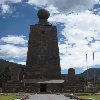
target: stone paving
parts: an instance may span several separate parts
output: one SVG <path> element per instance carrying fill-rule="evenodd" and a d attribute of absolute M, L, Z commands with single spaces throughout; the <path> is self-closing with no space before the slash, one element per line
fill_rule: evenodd
<path fill-rule="evenodd" d="M 66 97 L 62 95 L 50 94 L 34 94 L 36 95 L 31 95 L 29 99 L 26 100 L 77 100 L 75 99 L 71 99 L 68 97 Z"/>

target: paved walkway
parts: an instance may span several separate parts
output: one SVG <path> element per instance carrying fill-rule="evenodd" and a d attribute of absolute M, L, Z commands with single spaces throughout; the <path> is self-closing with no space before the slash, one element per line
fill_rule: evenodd
<path fill-rule="evenodd" d="M 30 99 L 26 99 L 29 100 L 77 100 L 75 99 L 71 99 L 62 95 L 50 94 L 34 94 L 36 95 L 31 95 Z"/>

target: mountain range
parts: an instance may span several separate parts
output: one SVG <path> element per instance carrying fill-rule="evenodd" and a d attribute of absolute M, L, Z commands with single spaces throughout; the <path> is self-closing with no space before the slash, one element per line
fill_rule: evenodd
<path fill-rule="evenodd" d="M 11 62 L 1 59 L 0 60 L 0 74 L 4 72 L 5 68 L 10 67 L 8 68 L 14 67 L 25 68 L 25 65 L 23 65 Z M 89 68 L 89 69 L 84 71 L 84 72 L 80 74 L 76 74 L 79 76 L 83 76 L 87 77 L 87 70 L 88 72 L 88 77 L 89 79 L 94 78 L 94 74 L 96 78 L 97 77 L 100 77 L 100 68 Z"/>

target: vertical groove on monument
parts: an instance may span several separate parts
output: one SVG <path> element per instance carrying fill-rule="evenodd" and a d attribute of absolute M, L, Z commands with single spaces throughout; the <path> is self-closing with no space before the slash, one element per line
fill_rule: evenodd
<path fill-rule="evenodd" d="M 50 25 L 47 21 L 47 19 L 48 19 L 50 15 L 49 12 L 43 9 L 41 9 L 40 11 L 39 9 L 37 16 L 38 14 L 39 22 L 40 23 L 33 25 L 30 26 L 30 31 L 28 45 L 28 49 L 26 65 L 27 67 L 26 72 L 27 70 L 25 78 L 28 79 L 38 79 L 36 78 L 43 79 L 57 79 L 61 77 L 61 72 L 60 63 L 59 52 L 58 43 L 57 34 L 57 30 L 55 26 Z"/>

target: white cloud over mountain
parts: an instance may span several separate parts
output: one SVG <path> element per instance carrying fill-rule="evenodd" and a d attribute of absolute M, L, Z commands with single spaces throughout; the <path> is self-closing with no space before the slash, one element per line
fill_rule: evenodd
<path fill-rule="evenodd" d="M 26 61 L 22 62 L 15 62 L 22 65 L 26 65 Z"/>

